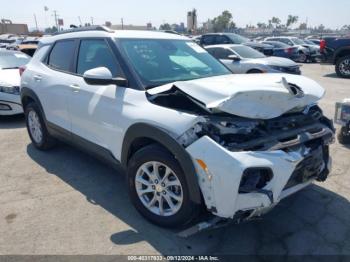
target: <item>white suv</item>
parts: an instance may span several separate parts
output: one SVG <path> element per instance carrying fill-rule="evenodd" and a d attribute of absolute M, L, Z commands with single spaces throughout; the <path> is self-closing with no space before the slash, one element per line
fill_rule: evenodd
<path fill-rule="evenodd" d="M 91 152 L 112 164 L 120 164 L 126 169 L 130 196 L 137 210 L 153 223 L 169 227 L 182 225 L 192 220 L 204 206 L 210 212 L 224 219 L 245 220 L 265 213 L 287 196 L 307 186 L 315 180 L 324 181 L 330 172 L 330 160 L 328 146 L 334 139 L 334 129 L 331 121 L 324 117 L 316 103 L 324 94 L 324 90 L 316 82 L 301 76 L 278 74 L 232 75 L 229 70 L 199 46 L 186 37 L 160 32 L 136 31 L 111 31 L 101 27 L 62 33 L 42 40 L 36 53 L 22 75 L 21 94 L 29 135 L 36 148 L 43 150 L 51 148 L 57 139 L 67 141 Z"/>

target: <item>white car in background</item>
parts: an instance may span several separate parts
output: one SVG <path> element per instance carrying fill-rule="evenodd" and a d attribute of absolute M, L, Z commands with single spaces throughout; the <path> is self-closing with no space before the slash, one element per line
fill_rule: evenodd
<path fill-rule="evenodd" d="M 20 97 L 20 75 L 19 68 L 25 65 L 30 61 L 30 57 L 20 52 L 16 51 L 9 51 L 1 50 L 0 53 L 0 115 L 14 115 L 23 113 Z"/>
<path fill-rule="evenodd" d="M 300 75 L 301 74 L 300 67 L 298 64 L 291 60 L 283 57 L 266 56 L 258 51 L 248 46 L 242 45 L 216 45 L 205 47 L 208 52 L 230 69 L 233 73 L 237 74 L 256 73 L 284 73 Z"/>

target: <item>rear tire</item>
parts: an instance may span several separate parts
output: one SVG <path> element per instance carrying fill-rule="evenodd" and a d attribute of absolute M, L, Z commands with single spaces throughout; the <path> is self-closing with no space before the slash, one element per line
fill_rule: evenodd
<path fill-rule="evenodd" d="M 37 105 L 33 102 L 26 106 L 24 110 L 25 114 L 25 119 L 28 132 L 28 133 L 33 144 L 37 149 L 42 150 L 46 150 L 50 149 L 56 144 L 56 140 L 50 135 L 47 129 L 44 121 L 42 115 L 41 111 Z"/>
<path fill-rule="evenodd" d="M 165 149 L 160 146 L 154 144 L 145 147 L 136 152 L 129 161 L 128 168 L 128 185 L 130 198 L 134 205 L 141 215 L 154 224 L 164 227 L 178 227 L 189 223 L 199 215 L 200 207 L 191 200 L 189 196 L 189 189 L 183 171 L 174 156 Z M 168 173 L 168 176 L 164 175 Z"/>
<path fill-rule="evenodd" d="M 335 69 L 338 76 L 344 78 L 350 78 L 350 55 L 346 56 L 345 56 L 338 59 L 336 63 Z"/>

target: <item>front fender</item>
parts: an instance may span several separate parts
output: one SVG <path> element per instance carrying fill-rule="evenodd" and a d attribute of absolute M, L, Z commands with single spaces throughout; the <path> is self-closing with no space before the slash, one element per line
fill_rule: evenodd
<path fill-rule="evenodd" d="M 153 140 L 161 145 L 171 152 L 178 161 L 185 175 L 187 184 L 190 190 L 189 191 L 190 197 L 193 202 L 200 204 L 201 202 L 201 198 L 197 175 L 195 167 L 191 157 L 188 153 L 170 134 L 163 130 L 158 127 L 143 123 L 140 123 L 130 126 L 125 135 L 122 148 L 121 161 L 122 166 L 126 169 L 130 155 L 131 147 L 132 143 L 137 139 L 142 138 L 147 138 Z"/>

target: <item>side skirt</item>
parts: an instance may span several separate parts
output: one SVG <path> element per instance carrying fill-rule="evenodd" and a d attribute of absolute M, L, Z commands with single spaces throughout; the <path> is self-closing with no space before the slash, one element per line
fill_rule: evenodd
<path fill-rule="evenodd" d="M 50 122 L 46 123 L 48 131 L 52 136 L 61 141 L 67 144 L 72 145 L 98 159 L 108 164 L 112 167 L 119 170 L 121 169 L 121 164 L 113 155 L 109 150 L 103 147 L 91 142 L 60 127 Z"/>

